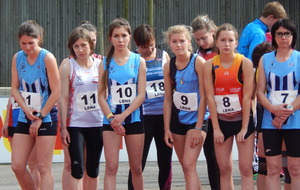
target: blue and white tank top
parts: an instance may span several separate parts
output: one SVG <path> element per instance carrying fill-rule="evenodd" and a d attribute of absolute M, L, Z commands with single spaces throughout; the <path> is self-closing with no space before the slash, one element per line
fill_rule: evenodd
<path fill-rule="evenodd" d="M 170 72 L 173 84 L 174 94 L 173 93 L 172 115 L 172 119 L 178 120 L 181 124 L 192 124 L 197 122 L 198 118 L 198 109 L 200 101 L 200 97 L 199 86 L 198 76 L 195 70 L 195 61 L 198 54 L 192 54 L 190 60 L 188 64 L 185 68 L 181 70 L 177 70 L 175 63 L 176 62 L 175 57 L 171 59 L 170 64 Z"/>
<path fill-rule="evenodd" d="M 16 67 L 18 74 L 19 82 L 20 86 L 19 88 L 22 96 L 24 100 L 27 105 L 39 110 L 43 108 L 47 101 L 51 93 L 51 92 L 48 80 L 46 68 L 44 59 L 46 55 L 49 51 L 42 48 L 34 64 L 30 65 L 27 60 L 27 54 L 23 51 L 19 51 L 17 55 L 16 62 Z M 31 123 L 31 121 L 27 119 L 25 113 L 21 110 L 19 114 L 18 121 L 27 123 Z M 49 113 L 43 118 L 43 122 L 51 122 L 52 120 Z"/>
<path fill-rule="evenodd" d="M 87 69 L 83 68 L 78 64 L 74 58 L 69 59 L 70 61 L 70 78 L 69 93 L 68 112 L 67 127 L 79 127 L 83 128 L 92 127 L 101 127 L 103 124 L 103 114 L 100 108 L 98 101 L 98 78 L 99 80 L 98 74 L 98 70 L 100 61 L 99 59 L 90 57 L 90 59 L 93 63 L 92 67 Z"/>
<path fill-rule="evenodd" d="M 285 103 L 289 104 L 293 102 L 299 94 L 300 72 L 300 52 L 294 50 L 288 60 L 284 62 L 278 62 L 276 59 L 276 51 L 268 53 L 263 56 L 262 61 L 266 77 L 267 89 L 267 97 L 272 104 L 276 105 L 280 104 Z M 282 127 L 282 129 L 300 129 L 300 111 L 295 109 L 294 115 L 289 116 Z M 265 110 L 263 116 L 262 125 L 262 129 L 278 129 L 272 125 L 272 121 L 275 116 L 266 109 Z"/>
<path fill-rule="evenodd" d="M 164 90 L 164 84 L 163 67 L 167 60 L 166 59 L 166 52 L 162 50 L 158 49 L 156 49 L 156 56 L 154 60 L 152 60 L 146 61 L 146 77 L 147 81 L 146 86 L 146 98 L 143 104 L 143 111 L 144 115 L 162 115 L 163 113 Z"/>
<path fill-rule="evenodd" d="M 108 97 L 107 102 L 113 114 L 120 114 L 128 108 L 137 95 L 138 91 L 138 72 L 140 65 L 140 55 L 135 53 L 131 52 L 128 60 L 126 64 L 121 66 L 117 64 L 113 58 L 111 59 L 109 67 L 108 80 Z M 141 122 L 142 112 L 142 106 L 133 112 L 126 118 L 122 124 L 129 124 L 135 122 Z M 104 70 L 106 70 L 106 56 L 103 61 Z M 104 118 L 104 124 L 109 124 L 107 118 Z"/>

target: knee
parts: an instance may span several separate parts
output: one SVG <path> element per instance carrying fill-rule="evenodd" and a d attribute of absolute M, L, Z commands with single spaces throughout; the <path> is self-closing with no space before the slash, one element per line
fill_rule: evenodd
<path fill-rule="evenodd" d="M 83 164 L 78 163 L 76 164 L 77 163 L 71 165 L 71 174 L 73 178 L 78 179 L 82 179 L 84 171 L 84 169 Z"/>
<path fill-rule="evenodd" d="M 118 170 L 118 164 L 112 164 L 106 163 L 106 167 L 105 172 L 107 175 L 116 175 Z"/>
<path fill-rule="evenodd" d="M 91 178 L 97 178 L 99 174 L 99 166 L 97 167 L 87 167 L 86 170 L 87 175 Z"/>
<path fill-rule="evenodd" d="M 275 164 L 271 164 L 267 163 L 267 172 L 268 176 L 275 176 L 280 175 L 281 167 Z"/>
<path fill-rule="evenodd" d="M 51 173 L 51 163 L 47 164 L 43 163 L 40 163 L 36 164 L 32 164 L 32 169 L 34 170 L 31 170 L 31 172 L 38 171 L 42 176 L 48 174 L 50 171 Z"/>
<path fill-rule="evenodd" d="M 182 168 L 184 173 L 186 173 L 193 170 L 194 169 L 196 169 L 196 165 L 188 161 L 183 161 L 182 164 Z"/>
<path fill-rule="evenodd" d="M 132 165 L 134 166 L 130 166 L 130 168 L 132 175 L 142 175 L 142 169 L 141 165 Z"/>
<path fill-rule="evenodd" d="M 230 165 L 219 165 L 219 169 L 220 173 L 221 176 L 225 176 L 230 175 L 231 177 L 232 171 L 232 166 Z"/>
<path fill-rule="evenodd" d="M 291 164 L 293 165 L 289 165 L 287 172 L 289 173 L 291 177 L 299 177 L 300 175 L 300 165 L 298 164 Z"/>
<path fill-rule="evenodd" d="M 12 163 L 11 166 L 12 171 L 16 174 L 21 174 L 25 173 L 26 169 L 26 166 L 24 166 L 20 164 Z"/>
<path fill-rule="evenodd" d="M 251 164 L 250 166 L 242 165 L 240 167 L 240 172 L 242 176 L 247 177 L 254 175 L 253 174 L 253 170 Z"/>

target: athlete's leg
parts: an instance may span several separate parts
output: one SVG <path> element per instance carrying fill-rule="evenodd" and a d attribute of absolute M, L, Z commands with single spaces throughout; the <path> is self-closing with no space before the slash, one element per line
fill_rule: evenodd
<path fill-rule="evenodd" d="M 254 189 L 253 176 L 253 170 L 252 166 L 253 158 L 254 142 L 255 134 L 253 133 L 243 142 L 237 142 L 238 153 L 239 159 L 239 168 L 241 176 L 241 189 L 245 190 L 247 189 L 252 190 Z"/>
<path fill-rule="evenodd" d="M 195 190 L 195 189 L 199 190 L 201 189 L 201 185 L 199 177 L 196 169 L 197 163 L 198 158 L 204 142 L 206 135 L 206 133 L 198 129 L 190 129 L 192 130 L 188 130 L 186 136 L 184 146 L 184 150 L 182 164 L 183 162 L 182 167 L 184 172 L 186 184 L 186 190 Z M 201 134 L 201 138 L 198 144 L 193 147 L 191 145 L 193 138 L 198 137 L 200 136 Z"/>
<path fill-rule="evenodd" d="M 33 178 L 35 184 L 38 189 L 41 189 L 41 178 L 38 167 L 37 154 L 37 150 L 36 146 L 34 146 L 29 157 L 28 161 L 27 165 L 28 164 L 30 171 L 31 174 Z"/>
<path fill-rule="evenodd" d="M 164 139 L 164 133 L 163 116 L 159 114 L 156 118 L 155 131 L 155 135 L 154 135 L 157 153 L 157 160 L 159 169 L 159 173 L 158 178 L 160 190 L 167 190 L 171 189 L 172 173 L 172 148 L 168 147 L 165 142 Z"/>
<path fill-rule="evenodd" d="M 213 130 L 211 121 L 209 121 L 206 138 L 204 142 L 203 148 L 205 157 L 206 157 L 207 169 L 209 179 L 211 190 L 220 190 L 220 175 L 219 168 L 217 163 L 214 145 L 213 134 Z"/>
<path fill-rule="evenodd" d="M 56 136 L 40 136 L 36 137 L 36 143 L 35 145 L 38 152 L 36 153 L 38 166 L 38 170 L 40 174 L 41 178 L 41 189 L 45 190 L 50 189 L 48 190 L 53 190 L 54 188 L 54 181 L 52 173 L 52 169 L 53 151 L 54 149 Z"/>
<path fill-rule="evenodd" d="M 226 141 L 221 144 L 218 144 L 214 143 L 215 147 L 215 150 L 217 161 L 219 167 L 220 173 L 220 183 L 221 189 L 232 190 L 233 190 L 233 186 L 232 169 L 232 151 L 233 139 L 233 135 L 226 140 Z"/>
<path fill-rule="evenodd" d="M 143 152 L 142 163 L 142 171 L 144 170 L 146 163 L 150 147 L 154 134 L 155 121 L 152 120 L 154 119 L 152 116 L 144 115 L 144 122 L 145 136 Z M 132 182 L 132 175 L 131 170 L 129 170 L 128 183 L 128 190 L 134 190 Z"/>
<path fill-rule="evenodd" d="M 126 135 L 125 138 L 126 145 L 128 156 L 129 161 L 129 165 L 132 175 L 132 183 L 134 187 L 135 190 L 143 190 L 144 188 L 144 184 L 142 170 L 142 161 L 144 142 L 144 134 L 134 134 L 130 135 Z"/>
<path fill-rule="evenodd" d="M 102 153 L 102 149 L 103 145 L 101 129 L 100 127 L 93 127 L 95 128 L 90 128 L 86 130 L 87 132 L 85 137 L 86 141 L 85 147 L 86 151 L 86 156 L 85 163 L 86 167 L 85 172 L 86 170 L 87 176 L 86 180 L 84 183 L 85 185 L 85 189 L 90 190 L 96 190 L 99 188 L 98 187 L 99 165 L 101 153 Z"/>
<path fill-rule="evenodd" d="M 104 189 L 107 190 L 115 190 L 116 188 L 116 176 L 118 169 L 119 156 L 119 152 L 120 142 L 122 138 L 113 131 L 103 131 L 103 136 L 104 150 L 106 163 L 105 164 L 106 170 L 105 168 L 104 185 Z"/>
<path fill-rule="evenodd" d="M 37 189 L 35 185 L 32 177 L 29 171 L 26 166 L 27 166 L 27 161 L 35 142 L 35 139 L 29 135 L 25 134 L 17 133 L 15 133 L 13 138 L 14 138 L 12 145 L 12 160 L 11 167 L 19 183 L 19 184 L 22 189 L 30 189 L 34 190 Z"/>

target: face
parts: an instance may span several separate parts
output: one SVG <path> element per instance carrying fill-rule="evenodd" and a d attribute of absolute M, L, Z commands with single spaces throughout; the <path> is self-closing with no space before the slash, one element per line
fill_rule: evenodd
<path fill-rule="evenodd" d="M 204 49 L 208 49 L 213 47 L 214 41 L 213 34 L 215 34 L 211 31 L 207 31 L 206 29 L 200 29 L 202 30 L 197 30 L 197 31 L 193 33 L 195 40 L 199 47 L 203 48 Z"/>
<path fill-rule="evenodd" d="M 35 53 L 39 48 L 38 42 L 39 42 L 40 37 L 36 38 L 30 36 L 24 35 L 19 39 L 19 43 L 21 48 L 27 55 L 31 55 Z"/>
<path fill-rule="evenodd" d="M 216 46 L 219 48 L 220 54 L 229 54 L 234 53 L 235 49 L 237 46 L 238 42 L 236 38 L 235 33 L 232 31 L 228 31 L 224 30 L 220 32 L 217 40 L 216 41 Z"/>
<path fill-rule="evenodd" d="M 171 34 L 170 37 L 169 41 L 169 45 L 173 53 L 176 55 L 186 54 L 188 52 L 188 48 L 191 43 L 190 40 L 189 41 L 184 33 L 178 33 L 176 34 Z"/>
<path fill-rule="evenodd" d="M 275 35 L 275 39 L 278 46 L 278 48 L 290 48 L 292 43 L 293 37 L 291 32 L 285 28 L 283 27 L 279 27 L 277 31 L 276 29 Z"/>
<path fill-rule="evenodd" d="M 96 48 L 97 37 L 95 32 L 89 32 L 89 35 L 92 40 L 94 44 L 94 48 Z"/>
<path fill-rule="evenodd" d="M 153 51 L 154 53 L 155 47 L 155 42 L 153 39 L 149 44 L 149 46 L 147 47 L 143 47 L 139 46 L 138 49 L 139 53 L 143 56 L 141 57 L 146 57 L 152 55 Z"/>
<path fill-rule="evenodd" d="M 110 38 L 110 42 L 111 42 L 115 49 L 116 50 L 118 50 L 127 49 L 130 42 L 131 35 L 128 32 L 124 27 L 119 27 L 114 29 Z"/>
<path fill-rule="evenodd" d="M 79 38 L 73 45 L 72 47 L 75 53 L 76 57 L 80 59 L 81 58 L 86 58 L 90 56 L 91 48 L 90 50 L 90 45 L 88 41 L 82 38 Z"/>

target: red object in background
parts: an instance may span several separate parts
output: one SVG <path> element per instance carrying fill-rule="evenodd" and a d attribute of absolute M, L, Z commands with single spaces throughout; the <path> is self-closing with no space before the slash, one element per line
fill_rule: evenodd
<path fill-rule="evenodd" d="M 2 130 L 3 124 L 2 117 L 0 115 L 0 139 L 2 136 Z"/>
<path fill-rule="evenodd" d="M 58 125 L 56 138 L 55 147 L 54 149 L 57 150 L 62 150 L 63 148 L 62 149 L 62 144 L 60 130 L 60 118 L 58 115 Z"/>
<path fill-rule="evenodd" d="M 266 41 L 270 42 L 271 44 L 272 40 L 272 37 L 271 32 L 267 32 L 266 35 Z"/>

